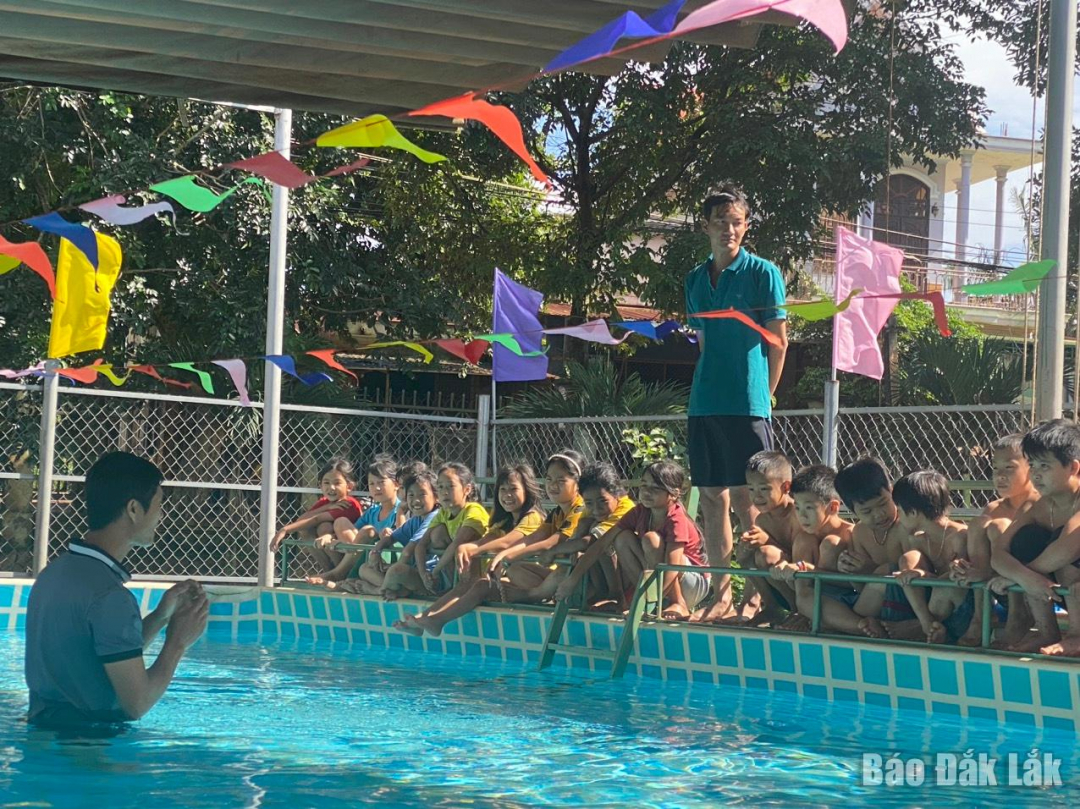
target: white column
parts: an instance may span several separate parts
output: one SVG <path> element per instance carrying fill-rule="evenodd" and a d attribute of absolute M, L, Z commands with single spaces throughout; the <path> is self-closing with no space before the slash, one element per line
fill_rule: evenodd
<path fill-rule="evenodd" d="M 58 403 L 59 375 L 56 371 L 60 366 L 59 361 L 50 359 L 45 362 L 45 374 L 43 378 L 43 399 L 40 426 L 38 491 L 38 500 L 35 518 L 35 536 L 33 554 L 33 576 L 38 576 L 48 563 L 52 495 L 53 487 L 55 437 Z"/>
<path fill-rule="evenodd" d="M 961 176 L 957 183 L 957 209 L 955 258 L 959 260 L 965 260 L 967 243 L 969 235 L 971 177 L 973 154 L 964 152 L 961 156 Z"/>
<path fill-rule="evenodd" d="M 860 213 L 858 220 L 858 234 L 864 238 L 873 240 L 875 236 L 873 229 L 874 218 L 875 214 L 875 205 L 873 201 L 869 201 L 866 210 Z M 886 234 L 882 234 L 881 241 L 885 241 Z"/>
<path fill-rule="evenodd" d="M 1009 166 L 994 166 L 996 174 L 995 180 L 996 186 L 995 225 L 994 250 L 994 264 L 1000 264 L 1002 259 L 1004 228 L 1004 215 L 1006 184 Z"/>
<path fill-rule="evenodd" d="M 266 361 L 263 418 L 263 446 L 258 578 L 260 587 L 273 586 L 274 574 L 274 554 L 269 549 L 269 543 L 277 527 L 277 512 L 281 377 L 281 371 L 275 364 Z M 289 192 L 286 187 L 274 183 L 272 196 L 267 317 L 265 350 L 267 354 L 282 354 L 286 267 Z M 292 120 L 292 111 L 287 109 L 275 110 L 275 149 L 287 159 L 290 155 Z"/>

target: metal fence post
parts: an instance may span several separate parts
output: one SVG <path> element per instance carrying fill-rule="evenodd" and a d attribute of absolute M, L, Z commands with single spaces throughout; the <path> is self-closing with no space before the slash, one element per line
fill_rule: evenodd
<path fill-rule="evenodd" d="M 824 464 L 835 468 L 837 464 L 837 448 L 839 412 L 839 383 L 835 378 L 825 382 L 824 393 L 824 406 L 823 435 L 821 460 Z"/>
<path fill-rule="evenodd" d="M 490 447 L 489 443 L 490 411 L 491 400 L 489 395 L 480 395 L 478 399 L 477 418 L 477 433 L 475 463 L 475 474 L 479 477 L 488 477 Z"/>
<path fill-rule="evenodd" d="M 57 360 L 47 360 L 45 367 L 42 392 L 43 398 L 40 431 L 38 490 L 38 501 L 35 519 L 35 535 L 33 559 L 33 574 L 35 578 L 44 569 L 48 561 L 53 481 L 56 418 L 58 402 L 59 376 L 56 370 L 60 366 Z"/>
<path fill-rule="evenodd" d="M 267 587 L 273 586 L 274 574 L 274 555 L 269 546 L 277 525 L 277 502 L 278 490 L 281 371 L 275 364 L 267 361 L 265 371 L 263 422 L 263 439 L 258 581 L 260 586 Z M 286 265 L 289 193 L 287 188 L 279 184 L 273 184 L 266 342 L 266 354 L 280 354 L 282 350 Z M 275 136 L 275 150 L 288 160 L 290 152 L 292 121 L 292 110 L 280 109 L 276 111 Z"/>

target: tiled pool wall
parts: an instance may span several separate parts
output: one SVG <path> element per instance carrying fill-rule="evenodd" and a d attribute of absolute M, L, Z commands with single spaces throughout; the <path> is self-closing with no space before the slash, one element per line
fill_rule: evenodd
<path fill-rule="evenodd" d="M 695 626 L 646 624 L 641 627 L 627 673 L 664 680 L 771 689 L 836 701 L 848 701 L 941 714 L 966 716 L 1077 732 L 1080 715 L 1080 665 L 1052 660 L 1005 658 L 951 649 L 892 648 L 870 643 Z M 399 633 L 390 627 L 402 614 L 424 608 L 420 601 L 384 602 L 376 598 L 282 588 L 262 591 L 233 592 L 211 606 L 210 635 L 224 637 L 260 634 L 265 638 L 315 638 L 367 646 L 378 646 L 456 655 L 476 655 L 532 667 L 537 662 L 551 617 L 545 612 L 486 607 L 448 625 L 440 638 L 419 638 Z M 570 644 L 612 649 L 623 631 L 621 620 L 572 616 L 565 631 Z M 0 629 L 20 630 L 25 624 L 25 608 L 32 580 L 0 580 Z M 600 674 L 610 670 L 610 661 L 557 653 L 554 665 L 579 668 Z M 131 583 L 145 613 L 154 608 L 168 584 Z"/>

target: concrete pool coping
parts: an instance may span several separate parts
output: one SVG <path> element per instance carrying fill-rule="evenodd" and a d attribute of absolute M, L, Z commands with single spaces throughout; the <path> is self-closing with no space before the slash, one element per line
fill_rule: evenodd
<path fill-rule="evenodd" d="M 640 627 L 628 668 L 630 674 L 667 681 L 768 689 L 838 702 L 845 701 L 943 715 L 968 717 L 1076 732 L 1080 718 L 1080 664 L 1042 657 L 1007 657 L 952 647 L 893 646 L 856 639 L 835 639 L 762 630 L 666 623 L 645 623 Z M 294 588 L 210 587 L 222 596 L 211 605 L 210 637 L 235 638 L 257 634 L 265 638 L 313 638 L 365 646 L 405 649 L 458 656 L 478 656 L 536 667 L 551 618 L 550 610 L 486 606 L 448 625 L 440 638 L 407 636 L 390 628 L 404 613 L 422 610 L 428 602 L 409 600 L 383 602 L 380 598 Z M 613 649 L 623 628 L 622 619 L 571 614 L 565 630 L 571 644 Z M 18 632 L 24 627 L 26 603 L 33 579 L 0 579 L 0 628 Z M 554 664 L 601 676 L 610 671 L 611 661 L 558 652 Z M 171 583 L 133 581 L 128 585 L 148 613 Z"/>

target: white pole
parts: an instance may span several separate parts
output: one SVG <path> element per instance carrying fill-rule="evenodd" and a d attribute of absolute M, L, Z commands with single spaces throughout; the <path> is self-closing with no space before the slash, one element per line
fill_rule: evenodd
<path fill-rule="evenodd" d="M 475 464 L 475 474 L 479 477 L 487 477 L 489 466 L 489 438 L 491 398 L 487 395 L 480 395 L 478 399 L 477 420 L 477 434 Z"/>
<path fill-rule="evenodd" d="M 277 529 L 277 512 L 281 383 L 281 371 L 275 364 L 266 361 L 263 416 L 263 444 L 258 577 L 260 586 L 267 587 L 274 586 L 274 555 L 269 548 L 270 540 Z M 287 245 L 288 211 L 289 193 L 287 188 L 273 184 L 269 269 L 267 319 L 265 349 L 267 354 L 282 354 Z M 280 109 L 275 112 L 275 149 L 287 159 L 290 155 L 292 110 Z"/>
<path fill-rule="evenodd" d="M 33 562 L 33 574 L 36 578 L 46 566 L 48 562 L 55 440 L 55 431 L 58 400 L 59 376 L 56 370 L 61 366 L 57 360 L 47 360 L 45 364 L 45 375 L 43 381 L 43 397 L 40 427 L 38 492 L 35 522 L 35 536 Z"/>
<path fill-rule="evenodd" d="M 1039 322 L 1036 355 L 1036 417 L 1039 421 L 1062 417 L 1063 389 L 1068 250 L 1070 175 L 1070 156 L 1072 137 L 1073 78 L 1076 54 L 1075 42 L 1077 19 L 1076 0 L 1051 0 L 1046 133 L 1044 148 L 1044 212 L 1041 231 L 1041 258 L 1056 260 L 1056 269 L 1042 282 L 1039 303 Z"/>

